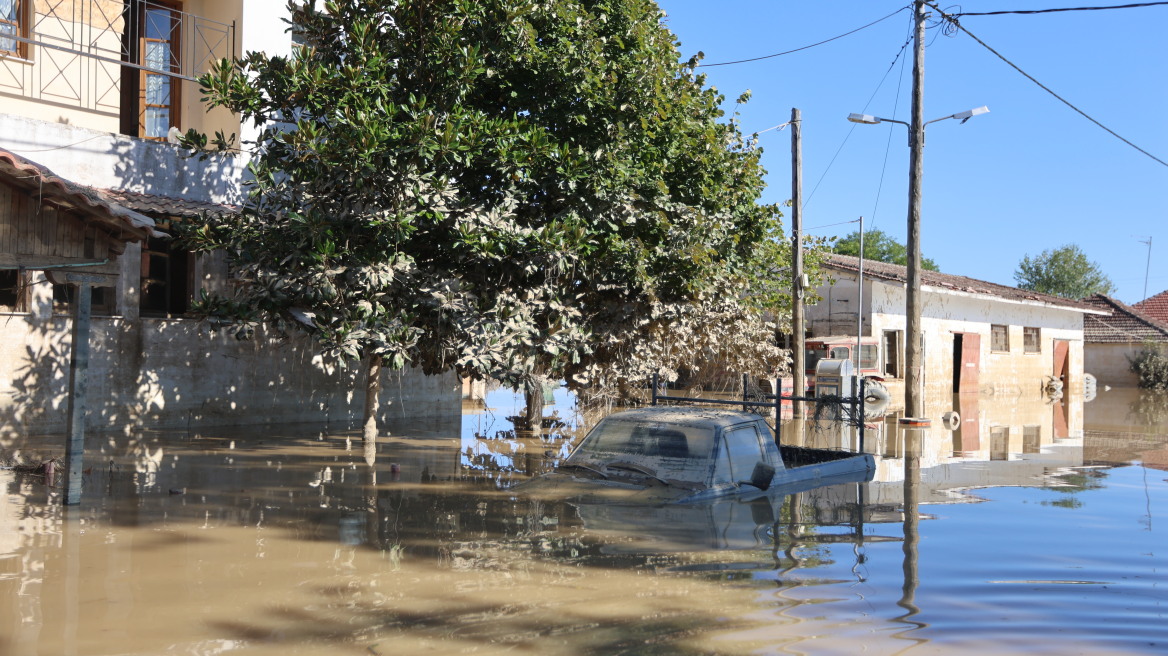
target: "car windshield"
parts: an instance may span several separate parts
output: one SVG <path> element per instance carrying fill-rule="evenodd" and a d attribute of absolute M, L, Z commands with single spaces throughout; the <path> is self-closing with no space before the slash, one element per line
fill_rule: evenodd
<path fill-rule="evenodd" d="M 648 468 L 660 479 L 706 484 L 709 479 L 714 429 L 672 424 L 667 425 L 607 418 L 591 431 L 580 446 L 564 464 L 569 465 L 581 465 L 599 469 L 612 463 L 623 463 Z"/>

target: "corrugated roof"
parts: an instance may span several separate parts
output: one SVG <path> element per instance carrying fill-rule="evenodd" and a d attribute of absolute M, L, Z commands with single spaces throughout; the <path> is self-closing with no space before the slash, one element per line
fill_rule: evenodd
<path fill-rule="evenodd" d="M 1097 294 L 1083 300 L 1088 303 L 1111 312 L 1111 316 L 1084 316 L 1084 338 L 1086 343 L 1128 343 L 1148 341 L 1159 342 L 1168 342 L 1168 324 L 1162 323 L 1115 299 L 1101 294 Z"/>
<path fill-rule="evenodd" d="M 1168 323 L 1168 290 L 1167 290 L 1132 305 L 1130 306 L 1146 316 L 1163 323 Z"/>
<path fill-rule="evenodd" d="M 239 211 L 238 206 L 149 194 L 125 190 L 105 189 L 103 193 L 124 206 L 138 212 L 159 218 L 169 217 L 198 218 L 207 214 L 215 215 L 232 214 Z"/>
<path fill-rule="evenodd" d="M 962 276 L 921 269 L 921 286 L 1019 302 L 1030 303 L 1094 314 L 1106 314 L 1097 307 L 1083 302 L 997 284 Z M 863 264 L 864 277 L 874 278 L 902 283 L 907 283 L 907 267 L 869 259 L 864 259 Z M 832 253 L 824 263 L 825 267 L 852 272 L 859 272 L 859 258 L 851 256 Z"/>
<path fill-rule="evenodd" d="M 88 219 L 101 225 L 117 239 L 124 241 L 141 241 L 154 232 L 155 224 L 150 218 L 118 204 L 96 189 L 70 181 L 59 176 L 46 167 L 0 147 L 0 175 L 10 184 L 29 190 L 34 190 L 41 198 L 49 199 L 58 204 L 76 209 Z"/>

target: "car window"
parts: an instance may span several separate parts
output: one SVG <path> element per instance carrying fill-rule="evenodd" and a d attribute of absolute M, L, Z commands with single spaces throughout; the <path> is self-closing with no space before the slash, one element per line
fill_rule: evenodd
<path fill-rule="evenodd" d="M 724 442 L 728 454 L 729 470 L 730 479 L 734 482 L 749 481 L 755 465 L 761 460 L 765 460 L 757 427 L 753 423 L 728 429 L 724 434 Z"/>
<path fill-rule="evenodd" d="M 650 467 L 662 478 L 699 483 L 706 483 L 713 444 L 712 430 L 690 426 L 639 421 L 626 421 L 607 417 L 588 434 L 577 450 L 573 453 L 568 462 L 596 466 L 619 460 Z"/>

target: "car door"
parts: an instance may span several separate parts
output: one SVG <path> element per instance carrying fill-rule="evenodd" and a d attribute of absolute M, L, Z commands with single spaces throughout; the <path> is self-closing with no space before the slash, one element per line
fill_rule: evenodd
<path fill-rule="evenodd" d="M 726 492 L 737 491 L 739 482 L 750 480 L 755 466 L 760 460 L 765 461 L 765 457 L 760 433 L 755 421 L 723 429 L 718 446 L 718 455 L 714 471 L 712 486 Z"/>

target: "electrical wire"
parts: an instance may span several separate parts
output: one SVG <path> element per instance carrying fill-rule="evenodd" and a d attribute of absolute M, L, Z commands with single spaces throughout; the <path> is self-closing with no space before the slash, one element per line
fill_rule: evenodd
<path fill-rule="evenodd" d="M 806 209 L 811 200 L 831 169 L 834 163 L 840 154 L 857 125 L 853 124 L 839 147 L 803 203 L 803 209 Z M 909 40 L 904 43 L 885 72 L 882 78 L 861 111 L 866 111 L 869 106 L 883 85 L 892 69 L 894 68 L 896 63 L 903 55 L 911 41 L 912 37 L 910 36 Z"/>
<path fill-rule="evenodd" d="M 724 62 L 705 64 L 698 63 L 697 66 L 705 68 L 753 62 L 773 58 L 798 52 L 819 46 L 842 38 L 853 34 L 884 21 L 910 8 L 913 5 L 907 5 L 894 12 L 868 24 L 831 38 L 805 46 L 782 52 L 746 59 Z"/>
<path fill-rule="evenodd" d="M 891 148 L 891 143 L 894 131 L 890 128 L 886 142 L 886 146 L 882 168 L 872 212 L 872 219 L 870 225 L 869 231 L 875 230 L 876 226 L 877 212 L 884 182 Z M 895 117 L 899 107 L 899 99 L 903 88 L 904 74 L 904 68 L 907 62 L 907 58 L 901 58 L 901 67 L 897 90 L 895 98 L 892 116 Z M 899 59 L 912 40 L 913 31 L 910 26 L 908 38 L 901 51 L 898 55 Z"/>
<path fill-rule="evenodd" d="M 1023 70 L 1017 65 L 973 34 L 959 22 L 955 16 L 947 14 L 935 5 L 930 3 L 931 7 L 939 12 L 955 29 L 965 33 L 975 41 L 1032 82 L 1058 100 L 1102 129 L 1131 147 L 1164 166 L 1168 168 L 1168 163 L 1123 137 L 1064 98 Z"/>
<path fill-rule="evenodd" d="M 1093 11 L 1119 9 L 1142 8 L 1156 6 L 1168 6 L 1168 2 L 1149 2 L 1147 3 L 1138 3 L 1122 5 L 1108 6 L 1076 7 L 1044 9 L 1040 10 L 1006 10 L 990 12 L 960 12 L 952 15 L 956 17 L 965 16 L 983 16 L 1006 15 L 1010 14 L 1029 15 L 1061 12 L 1084 11 Z"/>

